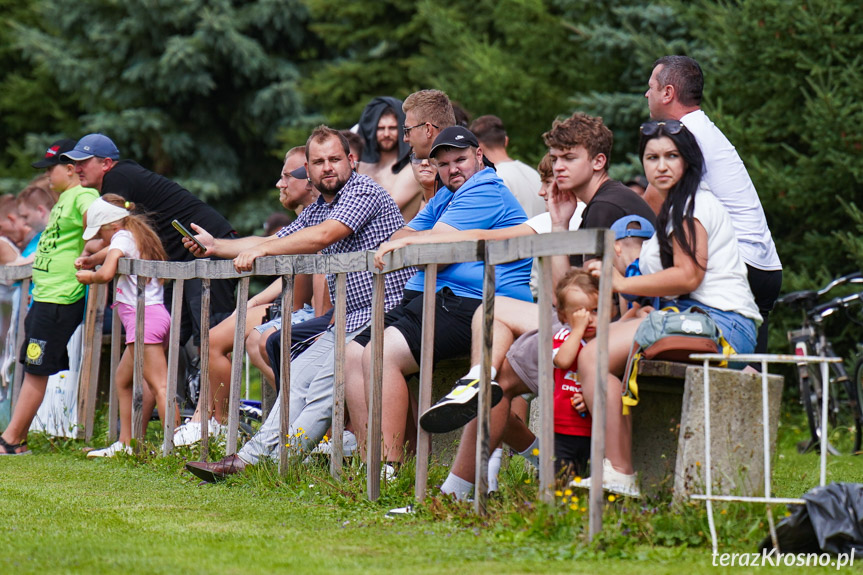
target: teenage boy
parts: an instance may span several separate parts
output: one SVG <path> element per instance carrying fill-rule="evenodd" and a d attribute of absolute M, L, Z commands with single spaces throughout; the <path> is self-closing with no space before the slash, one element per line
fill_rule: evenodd
<path fill-rule="evenodd" d="M 33 304 L 25 320 L 25 337 L 19 360 L 24 365 L 24 379 L 11 421 L 0 438 L 0 455 L 22 455 L 30 453 L 26 440 L 28 430 L 44 397 L 49 376 L 69 368 L 68 342 L 84 316 L 84 286 L 76 280 L 74 262 L 84 249 L 83 230 L 83 214 L 99 194 L 96 190 L 82 187 L 71 163 L 62 154 L 71 150 L 75 143 L 70 140 L 62 140 L 54 144 L 59 148 L 46 169 L 53 189 L 61 194 L 50 213 L 49 222 L 39 241 L 33 265 Z M 39 167 L 45 163 L 37 162 L 34 166 Z"/>

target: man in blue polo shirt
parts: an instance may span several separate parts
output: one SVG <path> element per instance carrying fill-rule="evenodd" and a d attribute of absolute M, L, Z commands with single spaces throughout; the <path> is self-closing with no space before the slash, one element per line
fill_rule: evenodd
<path fill-rule="evenodd" d="M 404 228 L 393 234 L 392 239 L 412 235 L 428 235 L 470 229 L 499 229 L 518 225 L 526 221 L 525 213 L 512 194 L 492 168 L 483 168 L 483 154 L 474 135 L 465 128 L 457 126 L 444 129 L 434 141 L 429 155 L 435 162 L 444 185 L 421 212 Z M 403 457 L 410 398 L 405 377 L 419 370 L 421 339 L 422 292 L 424 285 L 424 272 L 419 272 L 406 283 L 403 302 L 388 313 L 385 319 L 383 373 L 382 426 L 385 462 L 395 468 Z M 446 265 L 437 273 L 434 361 L 467 354 L 470 348 L 472 315 L 482 301 L 483 262 Z M 348 406 L 359 444 L 364 445 L 367 425 L 366 380 L 368 370 L 358 368 L 371 362 L 367 345 L 371 335 L 368 330 L 355 338 L 347 347 L 347 365 L 359 367 L 348 370 L 347 389 Z M 496 294 L 526 301 L 532 301 L 529 285 L 531 260 L 523 260 L 496 267 Z"/>

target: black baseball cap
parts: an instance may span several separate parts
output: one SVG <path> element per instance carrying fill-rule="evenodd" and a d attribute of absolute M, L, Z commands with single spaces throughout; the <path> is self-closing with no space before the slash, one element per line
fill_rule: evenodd
<path fill-rule="evenodd" d="M 479 147 L 479 144 L 474 134 L 466 128 L 461 126 L 452 126 L 441 131 L 435 139 L 429 154 L 429 158 L 433 158 L 438 150 L 445 147 L 449 147 L 463 149 L 470 147 Z"/>
<path fill-rule="evenodd" d="M 60 164 L 71 164 L 75 162 L 65 157 L 60 157 L 65 153 L 73 150 L 78 140 L 65 138 L 54 142 L 46 151 L 44 157 L 40 160 L 31 164 L 33 168 L 42 169 L 48 168 Z"/>

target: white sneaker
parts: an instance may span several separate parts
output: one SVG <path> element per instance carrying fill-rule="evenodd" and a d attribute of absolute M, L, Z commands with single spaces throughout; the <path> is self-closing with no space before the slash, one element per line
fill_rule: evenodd
<path fill-rule="evenodd" d="M 343 455 L 346 457 L 350 457 L 357 450 L 357 440 L 355 435 L 349 430 L 344 430 L 342 442 L 343 442 Z M 313 454 L 323 454 L 329 456 L 332 454 L 332 441 L 328 439 L 327 441 L 322 441 L 310 452 Z"/>
<path fill-rule="evenodd" d="M 620 495 L 635 498 L 640 498 L 641 494 L 638 487 L 635 474 L 630 475 L 624 474 L 614 469 L 611 463 L 608 459 L 603 459 L 603 490 Z M 578 481 L 573 480 L 569 484 L 570 487 L 583 489 L 590 489 L 590 477 L 582 478 Z"/>
<path fill-rule="evenodd" d="M 187 446 L 200 442 L 201 438 L 201 427 L 200 422 L 194 422 L 190 421 L 175 428 L 174 443 L 175 446 Z M 211 418 L 208 427 L 208 432 L 210 436 L 222 436 L 226 435 L 227 427 L 219 423 L 215 418 Z"/>
<path fill-rule="evenodd" d="M 392 481 L 396 479 L 397 473 L 396 468 L 392 465 L 385 463 L 381 469 L 381 481 L 386 482 Z"/>
<path fill-rule="evenodd" d="M 132 453 L 132 448 L 118 441 L 107 447 L 99 450 L 94 450 L 87 453 L 87 458 L 108 457 L 114 457 L 117 453 L 122 452 L 131 455 Z"/>

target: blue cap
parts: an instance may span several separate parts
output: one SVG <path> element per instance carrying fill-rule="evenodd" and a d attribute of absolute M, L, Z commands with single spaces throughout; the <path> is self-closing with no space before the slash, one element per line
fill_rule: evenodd
<path fill-rule="evenodd" d="M 114 160 L 120 160 L 120 155 L 118 149 L 112 140 L 103 134 L 93 133 L 85 136 L 78 141 L 73 150 L 63 154 L 62 156 L 74 161 L 80 161 L 88 159 L 92 157 L 107 158 Z"/>
<path fill-rule="evenodd" d="M 649 238 L 653 236 L 654 232 L 654 227 L 650 221 L 638 215 L 628 215 L 619 219 L 612 224 L 610 229 L 615 232 L 615 240 L 620 240 L 628 237 Z M 632 224 L 638 224 L 637 227 Z"/>

